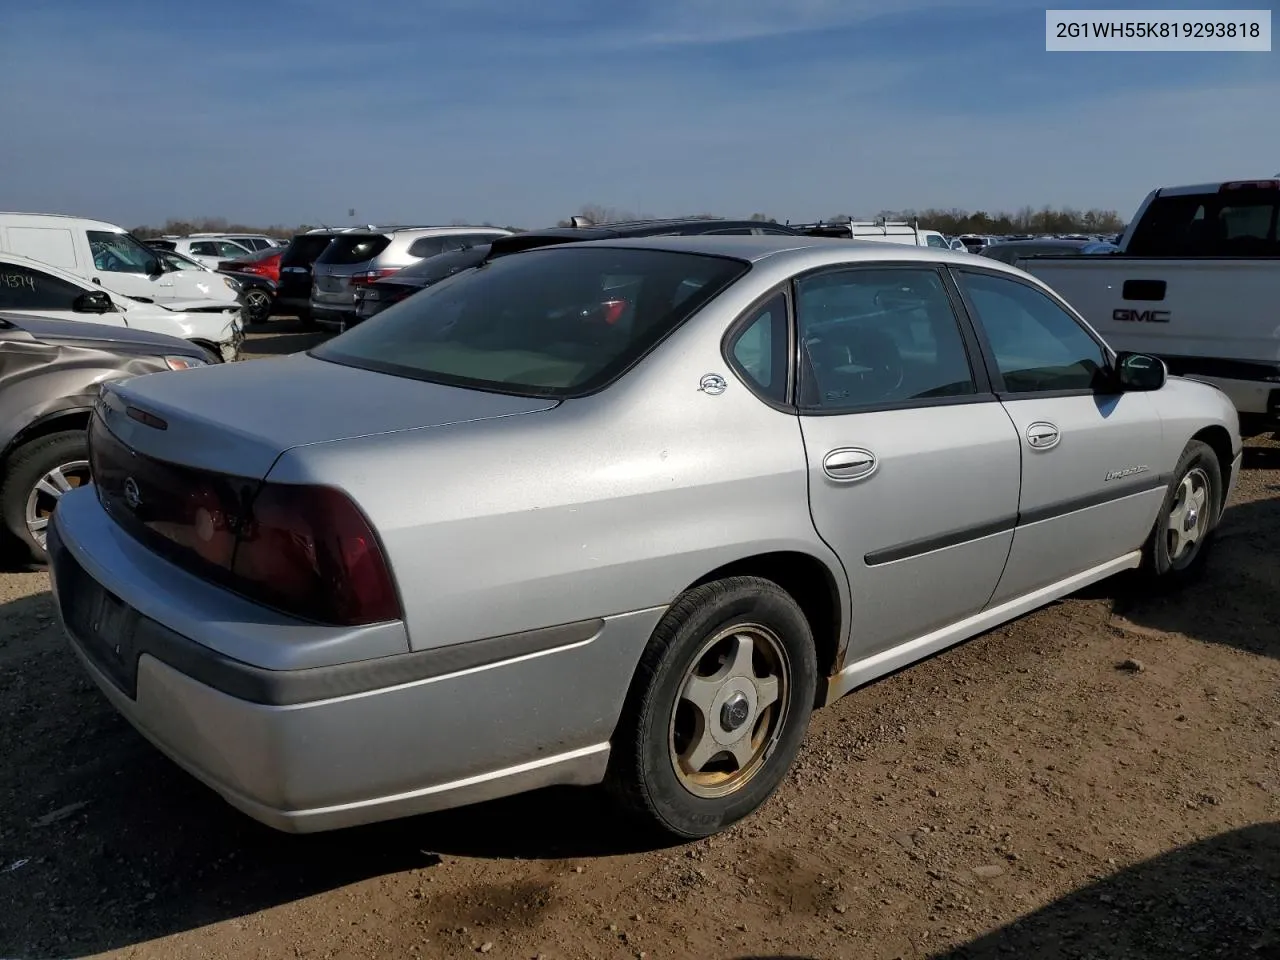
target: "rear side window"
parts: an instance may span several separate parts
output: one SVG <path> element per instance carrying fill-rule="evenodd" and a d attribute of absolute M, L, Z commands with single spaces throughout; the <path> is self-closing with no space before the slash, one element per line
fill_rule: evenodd
<path fill-rule="evenodd" d="M 388 237 L 378 234 L 341 234 L 336 236 L 315 262 L 322 264 L 345 265 L 361 263 L 373 259 L 386 249 L 390 242 Z"/>
<path fill-rule="evenodd" d="M 401 270 L 396 276 L 400 278 L 410 278 L 435 282 L 445 278 L 460 270 L 478 265 L 490 251 L 488 245 L 481 245 L 463 250 L 448 253 L 420 261 Z"/>
<path fill-rule="evenodd" d="M 1276 229 L 1277 211 L 1280 206 L 1280 190 L 1250 189 L 1220 193 L 1175 195 L 1154 198 L 1135 228 L 1126 252 L 1131 255 L 1149 257 L 1167 256 L 1180 257 L 1218 256 L 1223 257 L 1249 257 L 1280 256 Z"/>
<path fill-rule="evenodd" d="M 71 311 L 74 301 L 85 292 L 78 287 L 43 272 L 17 265 L 0 263 L 0 310 L 44 310 Z"/>
<path fill-rule="evenodd" d="M 410 256 L 425 258 L 436 256 L 444 252 L 445 248 L 445 237 L 422 237 L 412 242 L 408 250 Z"/>
<path fill-rule="evenodd" d="M 499 258 L 445 280 L 379 314 L 378 323 L 364 324 L 310 351 L 320 359 L 406 377 L 525 395 L 570 396 L 599 390 L 639 360 L 698 309 L 750 269 L 748 264 L 734 259 L 655 250 L 583 246 L 548 248 Z"/>

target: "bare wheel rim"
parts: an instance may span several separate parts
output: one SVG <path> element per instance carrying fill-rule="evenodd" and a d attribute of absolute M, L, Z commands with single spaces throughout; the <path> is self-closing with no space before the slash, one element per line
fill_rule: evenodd
<path fill-rule="evenodd" d="M 1183 569 L 1191 563 L 1199 551 L 1209 527 L 1212 489 L 1207 473 L 1199 466 L 1187 472 L 1179 483 L 1164 531 L 1167 552 L 1171 566 L 1175 569 Z"/>
<path fill-rule="evenodd" d="M 790 696 L 790 667 L 788 655 L 776 633 L 760 624 L 742 623 L 721 630 L 703 645 L 685 672 L 669 723 L 669 756 L 678 779 L 687 791 L 701 798 L 720 798 L 739 791 L 759 772 L 776 745 L 785 724 Z"/>
<path fill-rule="evenodd" d="M 28 494 L 25 510 L 25 522 L 32 537 L 42 550 L 46 547 L 47 526 L 58 501 L 64 493 L 88 484 L 90 480 L 90 468 L 88 460 L 74 460 L 57 466 L 43 475 Z"/>

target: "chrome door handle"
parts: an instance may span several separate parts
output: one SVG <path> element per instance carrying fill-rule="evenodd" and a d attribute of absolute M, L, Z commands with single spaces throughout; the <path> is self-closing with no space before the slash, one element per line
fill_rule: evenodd
<path fill-rule="evenodd" d="M 835 480 L 847 481 L 865 478 L 876 470 L 878 462 L 873 452 L 860 448 L 839 448 L 828 453 L 823 459 L 823 469 L 827 476 Z"/>
<path fill-rule="evenodd" d="M 1057 445 L 1061 437 L 1060 430 L 1053 424 L 1042 420 L 1031 424 L 1027 429 L 1026 434 L 1027 442 L 1032 448 L 1040 450 L 1047 450 Z"/>

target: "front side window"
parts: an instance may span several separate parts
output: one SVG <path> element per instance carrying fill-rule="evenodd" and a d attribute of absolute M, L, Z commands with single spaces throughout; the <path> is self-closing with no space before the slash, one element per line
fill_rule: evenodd
<path fill-rule="evenodd" d="M 190 248 L 192 255 L 199 256 L 217 256 L 217 248 L 212 242 L 206 241 L 198 241 L 191 243 Z"/>
<path fill-rule="evenodd" d="M 867 407 L 974 395 L 977 391 L 959 326 L 941 277 L 936 271 L 923 269 L 859 269 L 820 274 L 797 281 L 797 317 L 801 348 L 800 406 L 816 410 L 853 412 Z"/>
<path fill-rule="evenodd" d="M 960 282 L 986 335 L 1007 391 L 1018 394 L 1092 389 L 1108 363 L 1102 348 L 1074 318 L 1043 293 L 1019 281 L 982 274 L 960 273 Z"/>
<path fill-rule="evenodd" d="M 217 252 L 219 256 L 231 259 L 238 259 L 249 255 L 250 251 L 244 247 L 236 243 L 229 241 L 217 241 Z"/>
<path fill-rule="evenodd" d="M 360 325 L 310 351 L 317 358 L 400 376 L 525 395 L 570 396 L 602 388 L 640 359 L 703 305 L 749 269 L 748 263 L 728 258 L 642 249 L 552 247 L 499 258 L 448 278 L 380 314 L 377 323 Z"/>
<path fill-rule="evenodd" d="M 0 263 L 0 310 L 11 310 L 15 311 L 32 310 L 71 311 L 75 300 L 85 292 L 81 288 L 41 271 L 13 264 Z"/>
<path fill-rule="evenodd" d="M 155 252 L 128 234 L 105 231 L 88 230 L 87 236 L 96 269 L 105 272 L 136 273 L 154 275 L 160 272 L 158 259 Z"/>
<path fill-rule="evenodd" d="M 940 235 L 927 235 L 927 245 L 934 248 L 948 249 L 949 247 L 945 240 Z"/>

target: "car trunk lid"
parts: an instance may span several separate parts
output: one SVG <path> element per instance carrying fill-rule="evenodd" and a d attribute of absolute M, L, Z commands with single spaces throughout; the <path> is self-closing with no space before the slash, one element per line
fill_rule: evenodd
<path fill-rule="evenodd" d="M 101 411 L 113 434 L 135 453 L 186 467 L 249 478 L 263 479 L 279 456 L 291 447 L 538 412 L 555 406 L 555 400 L 497 394 L 388 375 L 323 361 L 301 353 L 289 357 L 183 371 L 182 375 L 142 377 L 106 386 Z"/>

